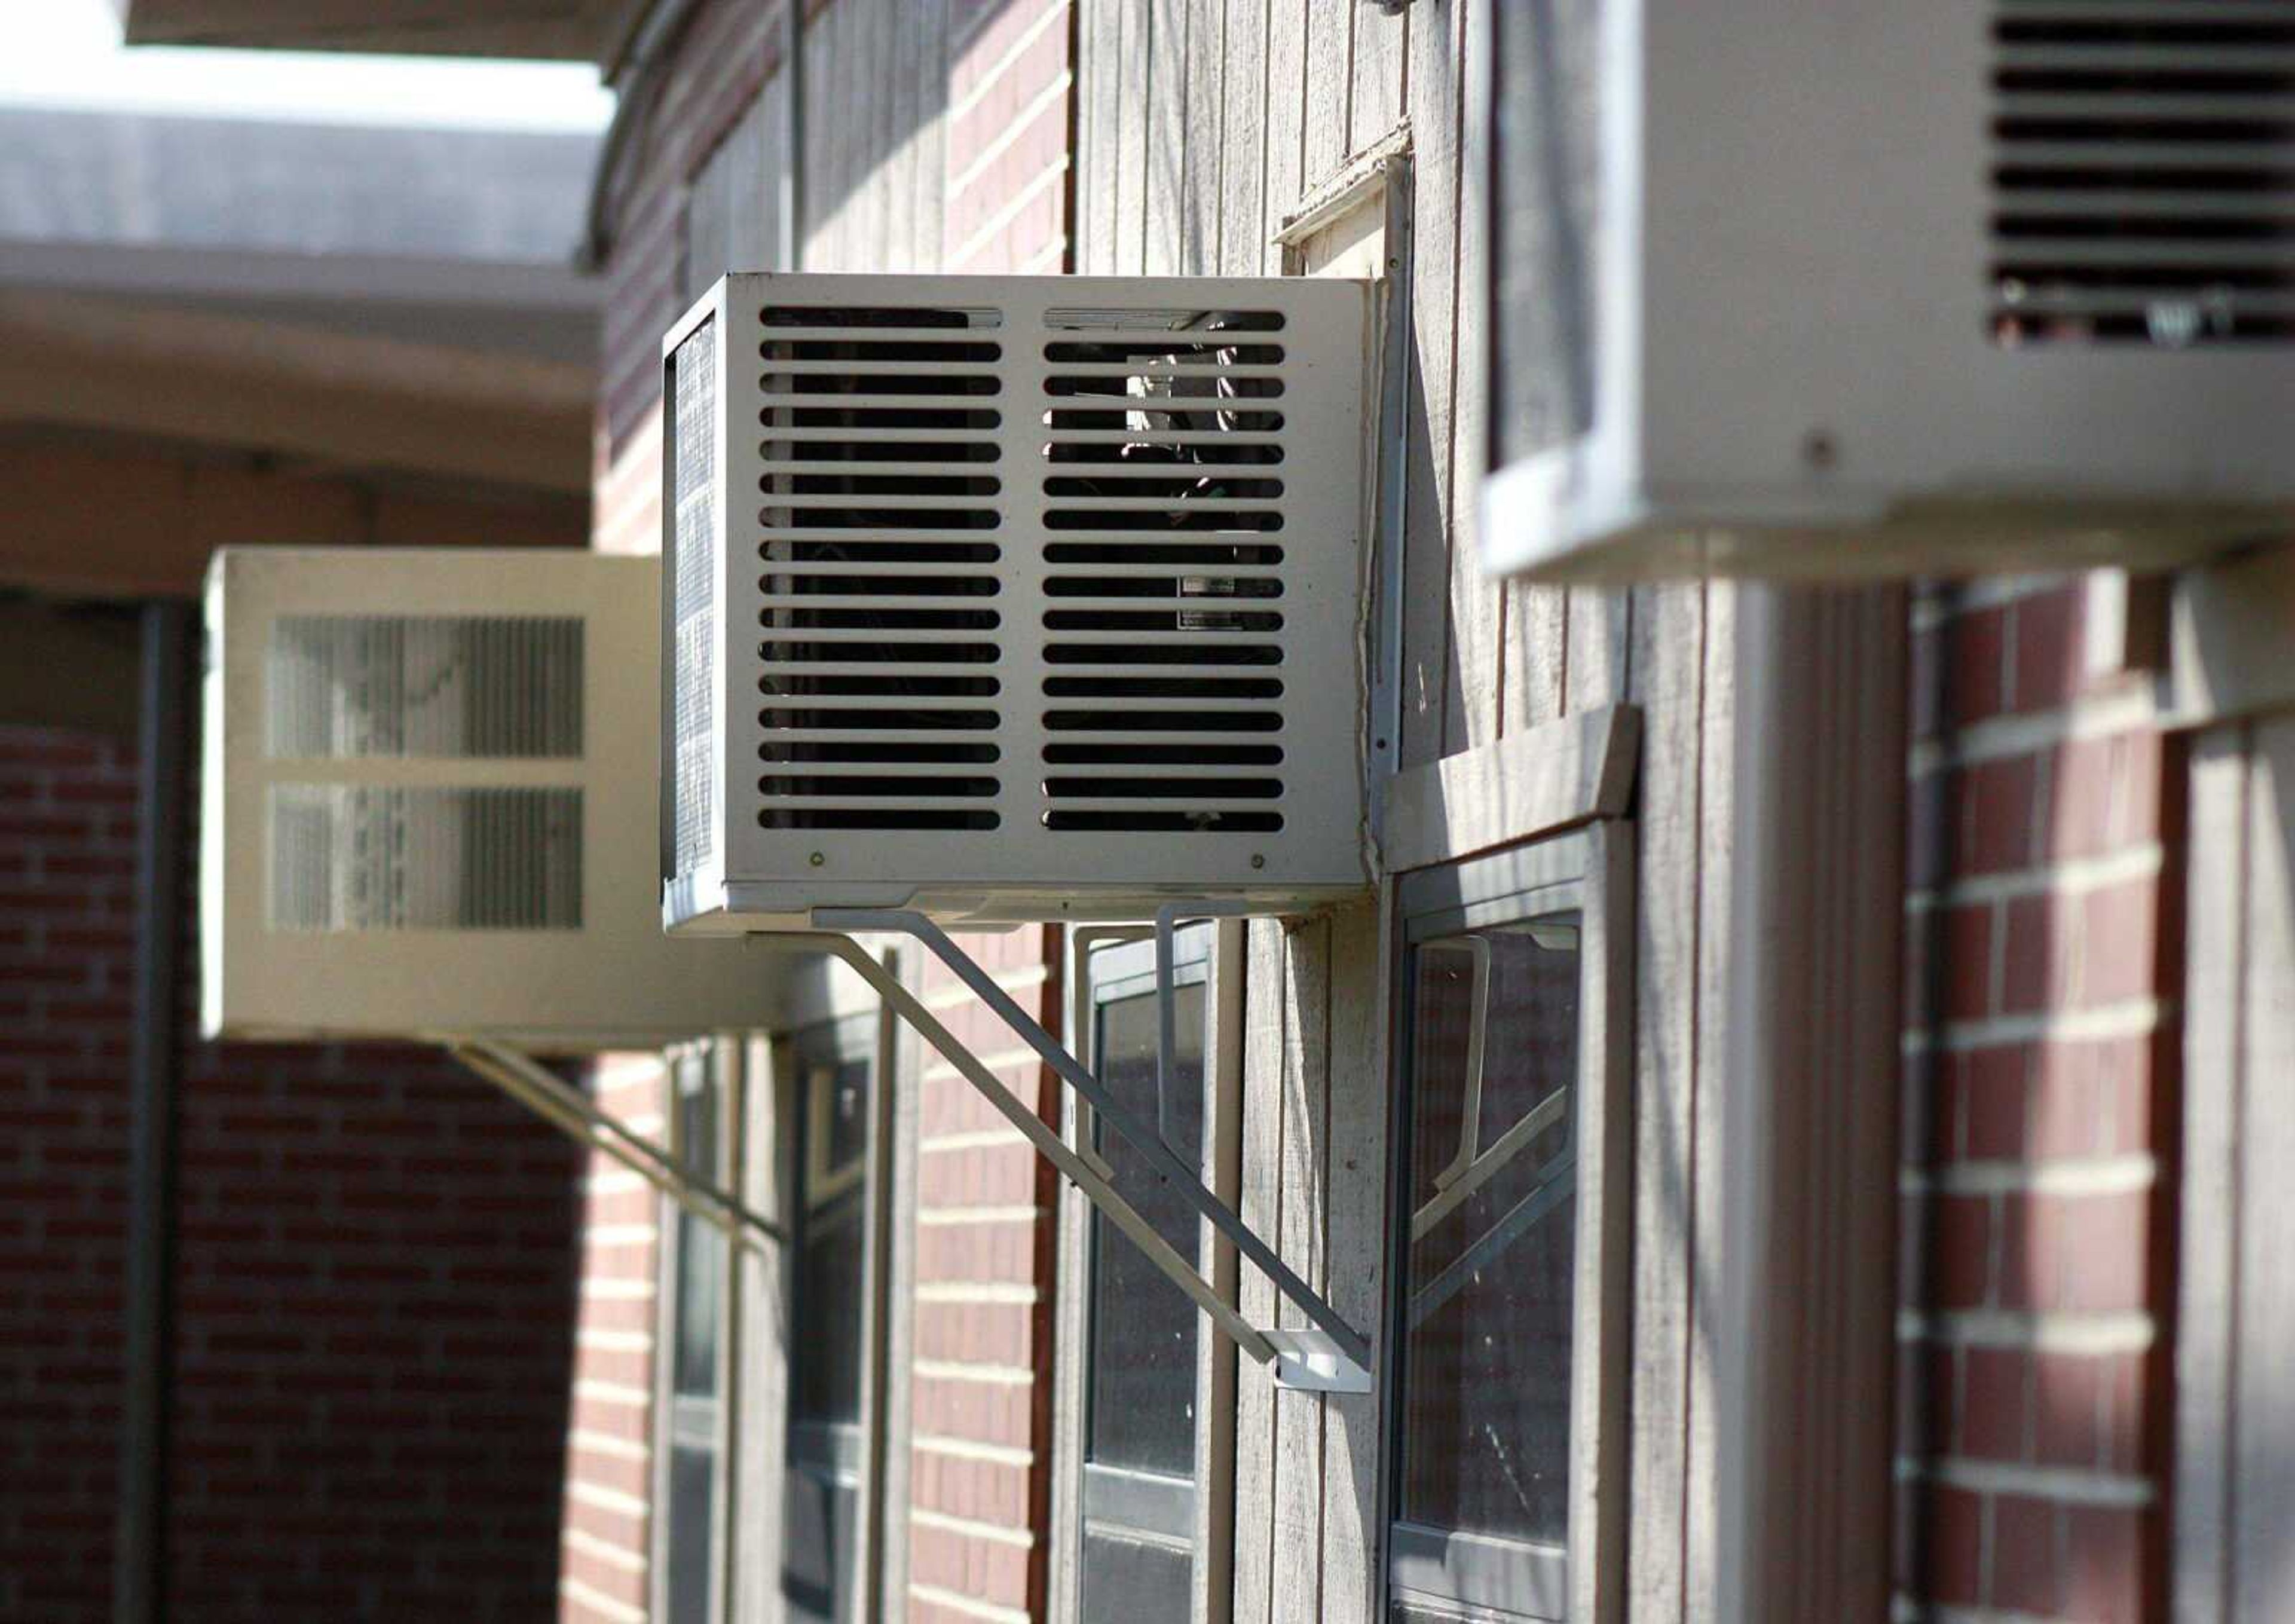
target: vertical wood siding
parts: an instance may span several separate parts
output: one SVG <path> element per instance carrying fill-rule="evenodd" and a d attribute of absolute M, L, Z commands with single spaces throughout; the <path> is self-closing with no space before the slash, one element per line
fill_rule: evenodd
<path fill-rule="evenodd" d="M 1400 16 L 1329 0 L 1082 0 L 1080 17 L 1078 271 L 1251 274 L 1281 268 L 1274 233 L 1303 198 L 1407 118 L 1415 163 L 1401 764 L 1422 765 L 1571 714 L 1625 701 L 1645 706 L 1647 737 L 1638 806 L 1635 1096 L 1638 1123 L 1634 1308 L 1633 1389 L 1630 1438 L 1631 1618 L 1656 1621 L 1708 1617 L 1712 1536 L 1713 1375 L 1710 1334 L 1700 1329 L 1719 1269 L 1710 1178 L 1719 1114 L 1699 1107 L 1719 1081 L 1708 1024 L 1719 1018 L 1719 935 L 1708 920 L 1726 898 L 1704 860 L 1727 826 L 1733 589 L 1696 583 L 1611 592 L 1495 583 L 1481 573 L 1473 510 L 1484 421 L 1481 378 L 1482 187 L 1460 162 L 1481 19 L 1470 0 L 1418 0 Z M 1254 923 L 1251 936 L 1242 1214 L 1359 1324 L 1375 1324 L 1384 1269 L 1387 950 L 1369 909 L 1300 924 Z M 1237 1624 L 1377 1618 L 1376 1400 L 1276 1392 L 1266 1372 L 1246 1365 L 1237 1377 L 1234 1616 Z M 1246 1269 L 1241 1299 L 1246 1318 L 1274 1312 L 1270 1288 Z"/>

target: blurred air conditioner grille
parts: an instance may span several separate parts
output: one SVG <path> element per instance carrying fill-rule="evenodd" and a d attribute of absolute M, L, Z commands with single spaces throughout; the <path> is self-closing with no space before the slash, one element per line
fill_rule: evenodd
<path fill-rule="evenodd" d="M 763 441 L 755 553 L 759 572 L 757 823 L 772 830 L 992 830 L 1000 825 L 1000 730 L 1005 716 L 998 640 L 1003 627 L 1000 526 L 1001 315 L 992 310 L 934 307 L 774 307 L 761 311 Z"/>
<path fill-rule="evenodd" d="M 2287 0 L 1997 1 L 1994 13 L 1991 116 L 1990 330 L 1998 345 L 2124 344 L 2168 347 L 2286 342 L 2295 335 L 2295 4 Z"/>
<path fill-rule="evenodd" d="M 673 855 L 676 873 L 690 874 L 712 856 L 713 804 L 715 586 L 719 514 L 715 424 L 717 390 L 715 329 L 706 323 L 678 347 L 668 371 L 673 428 L 666 449 L 673 510 L 669 530 L 673 692 L 671 701 Z"/>
<path fill-rule="evenodd" d="M 266 657 L 266 754 L 275 759 L 427 758 L 576 758 L 583 753 L 584 624 L 574 617 L 303 616 L 275 620 Z"/>
<path fill-rule="evenodd" d="M 270 927 L 285 931 L 354 932 L 423 929 L 578 930 L 583 923 L 583 792 L 578 788 L 416 788 L 286 784 L 273 787 L 270 796 Z"/>
<path fill-rule="evenodd" d="M 1285 356 L 1279 311 L 1050 310 L 1045 325 L 1063 336 L 1045 344 L 1044 676 L 1043 825 L 1054 832 L 1275 833 L 1284 827 L 1285 618 Z"/>

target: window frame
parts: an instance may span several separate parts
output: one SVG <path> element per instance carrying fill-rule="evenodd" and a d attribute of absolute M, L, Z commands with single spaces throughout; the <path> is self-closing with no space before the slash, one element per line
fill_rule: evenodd
<path fill-rule="evenodd" d="M 721 1246 L 713 1397 L 702 1401 L 679 1393 L 681 1282 L 687 1224 L 702 1221 L 668 1196 L 657 1198 L 655 1285 L 657 1326 L 652 1386 L 653 1438 L 649 1471 L 652 1512 L 648 1540 L 649 1612 L 657 1619 L 670 1618 L 674 1454 L 682 1439 L 695 1430 L 697 1410 L 706 1402 L 711 1413 L 698 1422 L 710 1432 L 711 1479 L 707 1618 L 714 1624 L 728 1619 L 734 1590 L 734 1526 L 731 1500 L 737 1473 L 739 1336 L 739 1248 L 730 1244 Z M 662 1053 L 663 1136 L 673 1162 L 688 1164 L 683 1104 L 689 1095 L 710 1088 L 715 1092 L 714 1164 L 698 1171 L 720 1187 L 732 1188 L 731 1171 L 739 1165 L 747 1068 L 739 1042 L 710 1037 L 673 1046 Z"/>
<path fill-rule="evenodd" d="M 1632 1174 L 1631 1105 L 1633 895 L 1633 828 L 1624 822 L 1594 821 L 1564 832 L 1399 875 L 1390 885 L 1390 1052 L 1387 1211 L 1390 1214 L 1379 1382 L 1383 1414 L 1378 1507 L 1381 1616 L 1399 1601 L 1442 1614 L 1473 1608 L 1509 1623 L 1559 1619 L 1572 1624 L 1612 1624 L 1622 1615 Z M 1573 1140 L 1576 1224 L 1572 1265 L 1568 1531 L 1565 1546 L 1548 1558 L 1526 1543 L 1405 1522 L 1401 1515 L 1408 1346 L 1412 1050 L 1418 948 L 1466 933 L 1574 909 L 1580 915 L 1580 985 Z M 1517 1596 L 1531 1590 L 1543 1612 L 1491 1611 L 1492 1595 Z"/>
<path fill-rule="evenodd" d="M 1087 1507 L 1092 1501 L 1132 1500 L 1134 1511 L 1176 1511 L 1180 1480 L 1088 1462 L 1097 1212 L 1088 1197 L 1064 1179 L 1060 1190 L 1054 1394 L 1055 1431 L 1049 1617 L 1057 1624 L 1074 1624 L 1081 1617 Z M 1207 1187 L 1233 1206 L 1240 1182 L 1245 928 L 1239 920 L 1221 920 L 1181 928 L 1175 942 L 1175 980 L 1205 986 L 1201 1174 Z M 1231 1614 L 1237 1349 L 1207 1316 L 1197 1311 L 1196 1429 L 1188 1535 L 1195 1556 L 1189 1587 L 1189 1624 L 1224 1624 Z M 1143 926 L 1080 928 L 1069 933 L 1070 1035 L 1082 1059 L 1097 1069 L 1098 1015 L 1104 1005 L 1156 991 L 1153 929 Z M 1237 1261 L 1233 1245 L 1200 1220 L 1194 1262 L 1225 1301 L 1237 1301 Z M 1093 1161 L 1092 1111 L 1071 1090 L 1064 1090 L 1063 1132 L 1072 1147 Z"/>

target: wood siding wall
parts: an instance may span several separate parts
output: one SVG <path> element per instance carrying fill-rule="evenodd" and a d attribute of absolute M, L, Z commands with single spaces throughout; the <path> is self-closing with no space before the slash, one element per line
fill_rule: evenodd
<path fill-rule="evenodd" d="M 1712 1618 L 1716 1424 L 1712 1314 L 1719 1273 L 1718 1164 L 1721 934 L 1711 853 L 1727 849 L 1736 590 L 1693 583 L 1610 592 L 1493 583 L 1480 573 L 1474 501 L 1484 421 L 1480 377 L 1482 185 L 1460 161 L 1479 20 L 1462 0 L 1419 0 L 1400 16 L 1328 0 L 1084 0 L 1079 32 L 1078 270 L 1087 273 L 1277 273 L 1283 266 L 1274 234 L 1300 201 L 1408 120 L 1413 161 L 1415 244 L 1402 664 L 1404 767 L 1474 749 L 1557 717 L 1626 701 L 1645 706 L 1646 729 L 1638 804 L 1635 1084 L 1638 1130 L 1632 1347 L 1603 1354 L 1632 1359 L 1629 1617 L 1646 1620 Z M 1377 1322 L 1384 1244 L 1387 971 L 1376 911 L 1366 907 L 1302 922 L 1252 926 L 1242 1215 L 1359 1325 Z M 1246 1365 L 1238 1377 L 1234 1619 L 1240 1624 L 1382 1617 L 1376 1584 L 1377 1401 L 1276 1391 L 1266 1371 Z M 1246 1317 L 1271 1313 L 1270 1287 L 1245 1270 Z"/>

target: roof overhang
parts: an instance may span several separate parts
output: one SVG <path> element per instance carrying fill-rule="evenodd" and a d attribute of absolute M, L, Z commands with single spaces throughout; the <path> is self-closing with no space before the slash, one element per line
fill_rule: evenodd
<path fill-rule="evenodd" d="M 129 43 L 593 61 L 603 64 L 613 61 L 643 6 L 635 0 L 113 0 Z"/>

